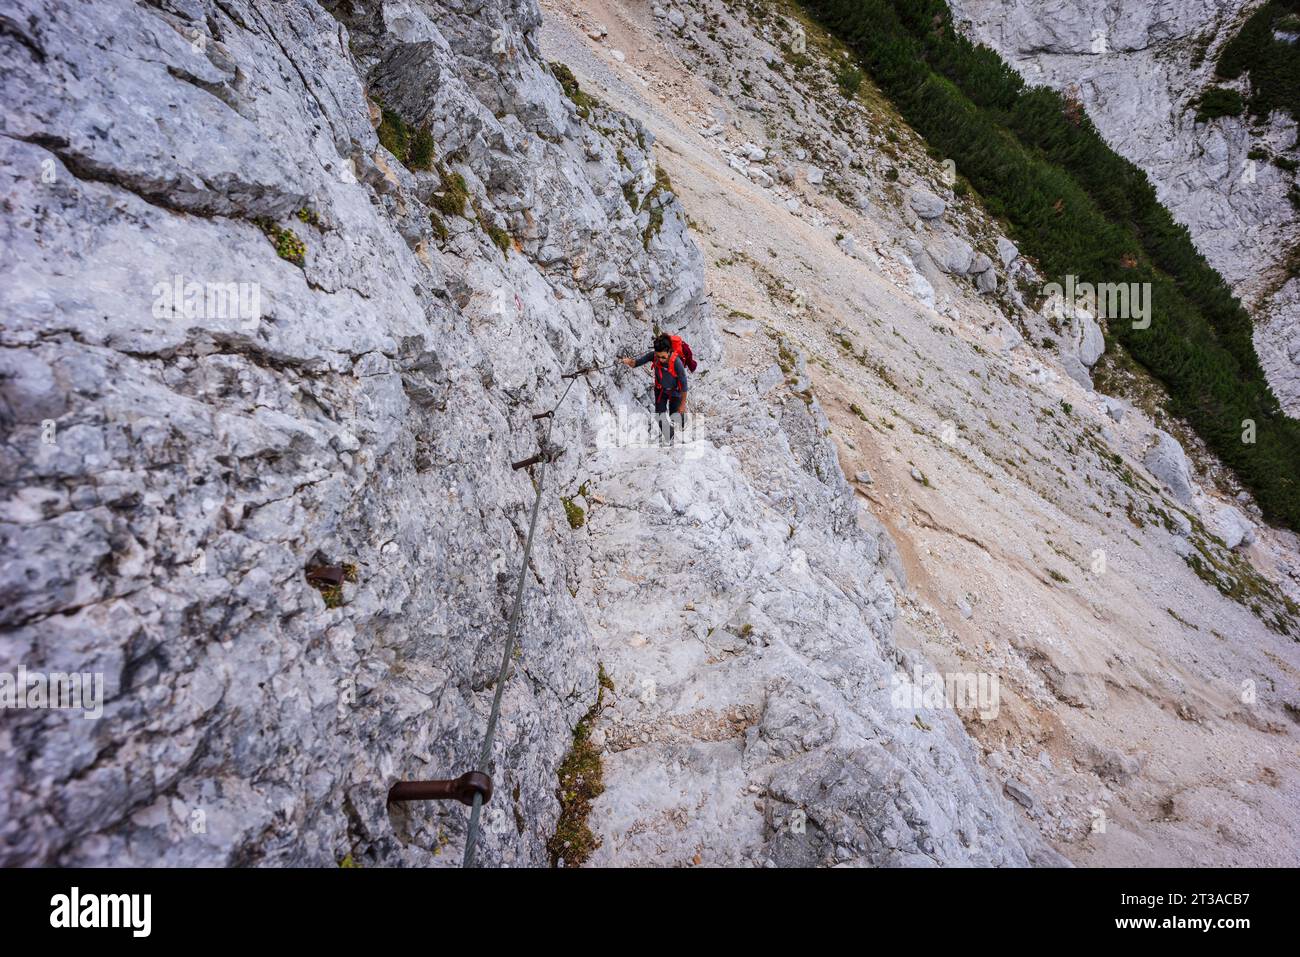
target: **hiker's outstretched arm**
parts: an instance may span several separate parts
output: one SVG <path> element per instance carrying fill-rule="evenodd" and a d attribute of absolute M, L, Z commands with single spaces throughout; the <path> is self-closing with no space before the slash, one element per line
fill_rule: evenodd
<path fill-rule="evenodd" d="M 638 367 L 650 361 L 653 357 L 653 351 L 644 354 L 634 359 L 627 357 L 621 360 L 630 367 Z"/>

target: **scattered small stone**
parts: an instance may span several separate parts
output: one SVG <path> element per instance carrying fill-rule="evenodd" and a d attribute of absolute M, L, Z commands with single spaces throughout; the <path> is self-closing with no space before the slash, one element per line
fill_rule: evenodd
<path fill-rule="evenodd" d="M 1034 804 L 1034 800 L 1030 794 L 1013 783 L 1009 781 L 1004 784 L 1004 793 L 1027 810 L 1033 808 Z"/>

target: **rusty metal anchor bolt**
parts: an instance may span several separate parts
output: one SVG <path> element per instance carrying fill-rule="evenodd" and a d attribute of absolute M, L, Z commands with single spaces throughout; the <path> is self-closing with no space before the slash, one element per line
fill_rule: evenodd
<path fill-rule="evenodd" d="M 512 469 L 517 470 L 535 465 L 544 461 L 549 463 L 555 461 L 564 451 L 563 447 L 546 449 L 531 457 L 524 460 L 512 463 Z"/>
<path fill-rule="evenodd" d="M 413 781 L 398 782 L 391 787 L 387 799 L 389 803 L 430 800 L 456 800 L 467 805 L 472 805 L 476 794 L 482 794 L 482 805 L 490 801 L 493 791 L 493 784 L 490 776 L 473 770 L 453 780 Z"/>

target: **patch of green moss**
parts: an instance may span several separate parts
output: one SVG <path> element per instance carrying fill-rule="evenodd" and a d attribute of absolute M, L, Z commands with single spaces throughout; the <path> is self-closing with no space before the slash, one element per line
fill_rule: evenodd
<path fill-rule="evenodd" d="M 353 856 L 350 852 L 340 861 L 338 866 L 342 869 L 360 869 L 361 865 L 355 861 Z"/>
<path fill-rule="evenodd" d="M 381 121 L 376 133 L 382 146 L 410 170 L 428 171 L 434 168 L 435 143 L 427 125 L 413 129 L 393 110 L 376 100 L 381 112 Z"/>
<path fill-rule="evenodd" d="M 672 192 L 672 186 L 669 174 L 660 166 L 656 166 L 654 185 L 641 201 L 640 208 L 648 210 L 648 221 L 642 236 L 644 246 L 648 248 L 651 240 L 662 226 L 663 220 L 662 204 L 658 200 L 661 194 Z"/>
<path fill-rule="evenodd" d="M 281 226 L 266 218 L 262 218 L 255 221 L 275 246 L 277 256 L 300 267 L 305 267 L 306 244 L 292 230 Z"/>
<path fill-rule="evenodd" d="M 509 234 L 505 229 L 497 225 L 492 217 L 484 212 L 475 200 L 472 206 L 480 226 L 495 246 L 504 254 L 508 254 L 513 247 L 513 243 Z"/>
<path fill-rule="evenodd" d="M 579 116 L 584 119 L 589 119 L 593 108 L 597 105 L 597 101 L 588 94 L 581 90 L 578 81 L 570 69 L 565 64 L 553 61 L 550 65 L 553 73 L 567 97 L 575 104 Z"/>
<path fill-rule="evenodd" d="M 427 171 L 433 169 L 434 157 L 434 142 L 431 133 L 427 127 L 420 127 L 411 137 L 406 164 L 410 169 L 415 170 Z"/>
<path fill-rule="evenodd" d="M 598 673 L 598 692 L 596 701 L 575 727 L 572 747 L 559 768 L 557 795 L 560 805 L 560 814 L 556 829 L 547 846 L 553 866 L 577 867 L 586 862 L 600 843 L 589 827 L 588 820 L 593 801 L 604 791 L 602 754 L 590 741 L 591 730 L 603 707 L 603 696 L 606 690 L 612 691 L 614 686 L 601 664 Z"/>
<path fill-rule="evenodd" d="M 380 103 L 381 119 L 377 132 L 380 143 L 394 156 L 405 164 L 410 145 L 411 133 L 406 124 L 397 113 Z"/>
<path fill-rule="evenodd" d="M 466 204 L 470 198 L 466 181 L 461 174 L 450 172 L 442 163 L 438 163 L 436 169 L 441 181 L 441 189 L 433 194 L 432 200 L 435 208 L 444 215 L 464 217 Z"/>
<path fill-rule="evenodd" d="M 585 510 L 574 501 L 574 497 L 562 497 L 561 500 L 570 526 L 575 530 L 581 528 L 585 523 Z"/>
<path fill-rule="evenodd" d="M 785 60 L 797 70 L 804 70 L 811 66 L 814 62 L 812 57 L 807 52 L 795 52 L 791 46 L 784 42 L 779 45 Z"/>
<path fill-rule="evenodd" d="M 449 231 L 444 221 L 438 213 L 431 211 L 429 217 L 432 230 L 439 241 L 444 242 L 449 238 Z"/>
<path fill-rule="evenodd" d="M 663 213 L 661 208 L 656 206 L 651 208 L 649 212 L 649 220 L 643 232 L 643 245 L 648 248 L 651 240 L 661 227 L 663 220 Z"/>

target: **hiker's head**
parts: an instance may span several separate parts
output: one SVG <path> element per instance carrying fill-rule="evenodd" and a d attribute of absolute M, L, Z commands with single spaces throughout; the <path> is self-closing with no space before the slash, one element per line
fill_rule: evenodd
<path fill-rule="evenodd" d="M 666 362 L 669 358 L 672 351 L 672 341 L 670 336 L 666 334 L 661 334 L 653 341 L 653 348 L 655 359 L 661 362 Z"/>

